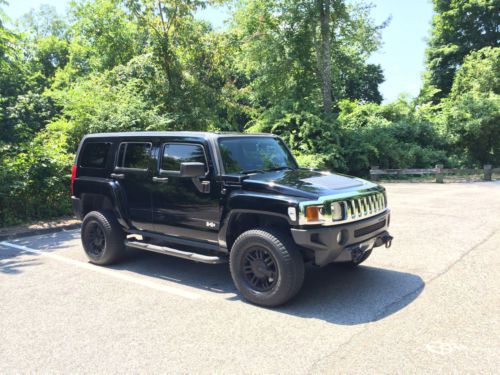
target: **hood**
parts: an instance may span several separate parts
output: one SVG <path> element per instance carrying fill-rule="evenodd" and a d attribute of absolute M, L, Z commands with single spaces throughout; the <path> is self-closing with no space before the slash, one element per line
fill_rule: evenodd
<path fill-rule="evenodd" d="M 304 169 L 298 169 L 296 170 L 285 170 L 281 171 L 252 174 L 242 182 L 242 187 L 247 190 L 288 195 L 308 199 L 317 199 L 322 196 L 325 196 L 359 191 L 376 188 L 378 185 L 362 179 L 338 174 L 322 172 Z"/>

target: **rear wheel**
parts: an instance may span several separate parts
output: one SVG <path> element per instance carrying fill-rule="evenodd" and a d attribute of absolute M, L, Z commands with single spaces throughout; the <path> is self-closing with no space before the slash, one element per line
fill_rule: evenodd
<path fill-rule="evenodd" d="M 116 262 L 123 254 L 125 250 L 124 240 L 125 235 L 114 214 L 108 211 L 101 212 L 97 211 L 91 211 L 85 217 L 82 223 L 81 232 L 81 238 L 83 246 L 87 256 L 92 263 L 100 265 L 107 265 Z"/>
<path fill-rule="evenodd" d="M 245 299 L 258 305 L 267 306 L 277 306 L 286 302 L 298 293 L 303 283 L 304 277 L 304 265 L 303 258 L 293 242 L 284 234 L 270 230 L 249 230 L 238 237 L 232 247 L 230 255 L 230 265 L 231 273 L 234 283 Z"/>

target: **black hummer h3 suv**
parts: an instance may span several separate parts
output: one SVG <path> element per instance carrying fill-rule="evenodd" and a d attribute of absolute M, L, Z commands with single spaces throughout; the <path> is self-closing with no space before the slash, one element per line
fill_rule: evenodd
<path fill-rule="evenodd" d="M 321 266 L 334 262 L 358 265 L 368 257 L 375 246 L 390 245 L 392 237 L 387 233 L 390 218 L 384 187 L 361 179 L 332 173 L 300 168 L 288 148 L 279 137 L 267 134 L 254 135 L 190 132 L 129 132 L 86 135 L 81 142 L 72 171 L 71 188 L 74 213 L 82 220 L 81 237 L 84 249 L 91 262 L 104 265 L 117 261 L 127 246 L 152 251 L 205 263 L 229 262 L 231 274 L 236 287 L 247 300 L 259 305 L 274 306 L 284 303 L 298 292 L 303 282 L 305 261 Z"/>

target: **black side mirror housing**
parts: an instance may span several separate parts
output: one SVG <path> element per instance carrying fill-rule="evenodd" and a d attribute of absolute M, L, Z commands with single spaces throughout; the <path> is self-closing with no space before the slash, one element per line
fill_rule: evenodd
<path fill-rule="evenodd" d="M 180 177 L 188 177 L 192 178 L 204 176 L 206 172 L 205 169 L 205 165 L 204 163 L 196 162 L 183 162 L 180 166 Z"/>

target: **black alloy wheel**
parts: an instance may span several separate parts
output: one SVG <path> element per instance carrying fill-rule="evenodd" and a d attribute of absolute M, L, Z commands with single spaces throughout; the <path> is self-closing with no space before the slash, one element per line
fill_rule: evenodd
<path fill-rule="evenodd" d="M 246 281 L 252 289 L 261 292 L 270 291 L 276 284 L 278 279 L 279 271 L 277 264 L 272 254 L 268 250 L 263 247 L 256 246 L 247 249 L 244 255 L 243 267 L 243 271 Z"/>
<path fill-rule="evenodd" d="M 89 233 L 88 250 L 91 254 L 97 257 L 101 255 L 104 252 L 106 244 L 105 236 L 103 230 L 97 222 L 91 222 L 88 229 Z"/>

